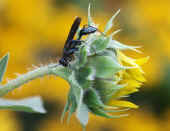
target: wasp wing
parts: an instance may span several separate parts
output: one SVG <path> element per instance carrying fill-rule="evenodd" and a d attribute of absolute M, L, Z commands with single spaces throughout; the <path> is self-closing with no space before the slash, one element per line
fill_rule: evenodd
<path fill-rule="evenodd" d="M 73 23 L 69 33 L 67 39 L 65 43 L 64 48 L 67 49 L 70 47 L 70 41 L 73 40 L 74 37 L 80 25 L 81 19 L 80 17 L 76 17 L 76 18 Z"/>

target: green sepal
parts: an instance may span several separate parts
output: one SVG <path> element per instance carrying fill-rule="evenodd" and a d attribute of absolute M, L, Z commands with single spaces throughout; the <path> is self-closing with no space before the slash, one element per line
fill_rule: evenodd
<path fill-rule="evenodd" d="M 92 19 L 90 10 L 91 8 L 89 7 L 91 7 L 89 3 L 88 12 L 88 25 L 90 26 L 94 26 L 95 25 Z"/>
<path fill-rule="evenodd" d="M 1 58 L 0 61 L 0 83 L 2 81 L 4 74 L 6 70 L 7 65 L 9 56 L 9 54 L 7 54 Z"/>
<path fill-rule="evenodd" d="M 83 67 L 87 62 L 87 50 L 85 46 L 84 46 L 80 48 L 79 59 L 78 58 L 79 62 L 79 67 Z"/>
<path fill-rule="evenodd" d="M 121 31 L 121 29 L 119 29 L 115 31 L 110 34 L 110 36 L 111 38 Z"/>
<path fill-rule="evenodd" d="M 113 24 L 113 22 L 116 16 L 119 14 L 120 10 L 120 8 L 111 18 L 106 25 L 103 33 L 105 34 L 112 28 Z"/>
<path fill-rule="evenodd" d="M 76 79 L 75 81 L 75 76 L 74 73 L 68 78 L 72 78 L 68 80 L 70 81 L 69 82 L 71 86 L 70 89 L 67 102 L 65 106 L 64 110 L 61 117 L 62 122 L 66 112 L 68 111 L 68 117 L 67 121 L 68 123 L 70 119 L 72 114 L 79 108 L 82 102 L 83 96 L 83 91 L 79 84 L 78 84 Z"/>
<path fill-rule="evenodd" d="M 67 123 L 69 123 L 71 116 L 76 110 L 77 106 L 76 100 L 74 95 L 72 94 L 70 94 L 71 99 L 70 97 L 71 100 L 71 104 L 69 108 L 67 120 Z"/>
<path fill-rule="evenodd" d="M 89 109 L 86 107 L 88 106 L 84 104 L 84 103 L 82 103 L 76 113 L 76 116 L 80 122 L 83 127 L 85 127 L 87 125 L 89 117 Z"/>
<path fill-rule="evenodd" d="M 91 112 L 99 116 L 107 118 L 119 118 L 123 117 L 128 116 L 127 114 L 121 115 L 116 115 L 118 116 L 114 115 L 111 115 L 107 113 L 104 109 L 100 108 L 94 108 L 90 110 L 92 111 Z"/>
<path fill-rule="evenodd" d="M 105 106 L 101 100 L 99 95 L 95 89 L 94 88 L 90 88 L 85 92 L 83 100 L 84 102 L 88 107 L 89 108 L 97 107 L 101 107 L 104 108 Z"/>
<path fill-rule="evenodd" d="M 46 111 L 43 106 L 43 103 L 40 97 L 38 96 L 34 97 L 32 97 L 20 100 L 12 100 L 4 99 L 0 99 L 0 109 L 7 110 L 20 111 L 32 113 L 46 113 Z"/>
<path fill-rule="evenodd" d="M 111 40 L 109 44 L 108 43 L 108 48 L 110 48 L 122 50 L 131 50 L 135 51 L 139 53 L 142 53 L 140 51 L 135 48 L 142 48 L 139 46 L 133 46 L 125 45 L 115 40 Z"/>
<path fill-rule="evenodd" d="M 91 112 L 99 116 L 107 118 L 112 118 L 110 114 L 109 116 L 104 110 L 105 109 L 99 108 L 91 108 L 91 110 L 90 108 Z"/>
<path fill-rule="evenodd" d="M 84 92 L 80 85 L 76 82 L 77 81 L 73 79 L 71 83 L 70 83 L 73 90 L 73 93 L 75 97 L 76 105 L 77 105 L 76 108 L 76 115 L 82 125 L 84 126 L 86 125 L 88 121 L 88 117 L 86 116 L 88 116 L 88 112 L 85 108 L 85 105 L 83 103 L 83 96 Z M 86 117 L 84 115 L 85 113 Z"/>
<path fill-rule="evenodd" d="M 89 87 L 91 87 L 92 83 L 92 80 L 94 80 L 95 72 L 94 74 L 94 69 L 93 69 L 90 67 L 84 66 L 86 67 L 80 68 L 80 69 L 76 71 L 75 76 L 76 74 L 76 78 L 78 82 L 81 86 L 84 90 L 85 89 Z"/>
<path fill-rule="evenodd" d="M 74 74 L 73 72 L 72 77 L 69 78 L 73 78 L 69 80 L 69 82 L 71 86 L 73 95 L 75 96 L 75 99 L 77 104 L 77 108 L 79 108 L 80 104 L 81 105 L 83 97 L 83 92 L 84 92 L 82 88 L 78 82 L 77 81 L 75 76 L 75 72 Z"/>
<path fill-rule="evenodd" d="M 114 82 L 110 80 L 107 80 L 97 79 L 96 78 L 95 83 L 93 86 L 99 93 L 101 98 L 104 103 L 107 103 L 114 94 L 121 89 L 125 87 L 125 85 L 119 85 Z"/>
<path fill-rule="evenodd" d="M 105 50 L 99 53 L 98 52 L 98 56 L 108 56 L 112 58 L 114 62 L 115 61 L 116 63 L 120 63 L 118 61 L 117 55 L 117 51 L 114 49 L 105 49 Z"/>
<path fill-rule="evenodd" d="M 123 69 L 125 68 L 118 63 L 118 62 L 111 57 L 109 56 L 92 56 L 94 57 L 90 57 L 88 61 L 88 66 L 93 67 L 96 71 L 96 77 L 101 78 L 112 78 L 114 74 Z"/>
<path fill-rule="evenodd" d="M 72 86 L 71 84 L 73 91 L 73 93 L 75 97 L 77 105 L 78 106 L 81 104 L 83 96 L 83 89 L 81 87 L 77 86 Z"/>
<path fill-rule="evenodd" d="M 70 106 L 72 102 L 72 97 L 73 93 L 72 95 L 72 89 L 70 88 L 68 95 L 68 97 L 63 111 L 60 119 L 61 119 L 62 123 L 63 122 L 66 112 L 68 111 Z"/>
<path fill-rule="evenodd" d="M 93 54 L 91 55 L 96 54 L 106 49 L 108 45 L 110 40 L 111 40 L 110 37 L 99 36 L 95 36 L 97 37 L 96 40 L 93 41 L 90 46 L 90 53 Z"/>

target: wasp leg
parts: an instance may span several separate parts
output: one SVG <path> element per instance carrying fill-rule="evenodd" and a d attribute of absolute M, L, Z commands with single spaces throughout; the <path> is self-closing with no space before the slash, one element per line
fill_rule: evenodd
<path fill-rule="evenodd" d="M 74 48 L 79 45 L 82 45 L 80 44 L 84 41 L 80 40 L 72 40 L 71 39 L 70 44 L 69 48 L 71 49 Z"/>
<path fill-rule="evenodd" d="M 78 50 L 78 48 L 73 48 L 67 51 L 67 55 L 71 55 L 75 53 L 74 52 Z"/>

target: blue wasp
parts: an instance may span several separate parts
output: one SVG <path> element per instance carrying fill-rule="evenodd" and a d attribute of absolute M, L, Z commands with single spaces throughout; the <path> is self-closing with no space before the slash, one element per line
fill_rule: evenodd
<path fill-rule="evenodd" d="M 98 29 L 95 27 L 86 25 L 84 26 L 83 27 L 80 31 L 78 36 L 80 36 L 75 40 L 73 39 L 79 27 L 81 22 L 81 18 L 80 17 L 76 17 L 76 18 L 73 23 L 69 33 L 66 41 L 64 46 L 62 58 L 59 61 L 60 64 L 66 67 L 68 66 L 70 61 L 73 59 L 73 54 L 74 54 L 76 50 L 77 52 L 79 48 L 78 47 L 80 44 L 81 46 L 82 41 L 82 39 L 81 41 L 82 36 L 92 34 L 90 33 L 95 33 Z"/>

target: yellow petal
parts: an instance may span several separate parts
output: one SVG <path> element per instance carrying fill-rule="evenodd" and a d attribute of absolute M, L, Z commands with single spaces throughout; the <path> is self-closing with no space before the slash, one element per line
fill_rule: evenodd
<path fill-rule="evenodd" d="M 146 80 L 142 72 L 138 69 L 129 69 L 128 71 L 127 69 L 127 74 L 128 72 L 131 77 L 131 79 L 133 79 L 141 82 L 145 82 Z"/>
<path fill-rule="evenodd" d="M 143 64 L 147 63 L 148 59 L 149 61 L 149 57 L 150 56 L 146 57 L 135 60 L 135 63 L 139 65 L 143 65 Z"/>
<path fill-rule="evenodd" d="M 149 57 L 145 57 L 137 59 L 135 59 L 128 57 L 121 52 L 119 50 L 118 55 L 119 53 L 119 59 L 121 63 L 125 66 L 131 66 L 136 68 L 142 73 L 144 73 L 141 67 L 139 66 L 144 64 L 145 64 L 145 62 L 146 64 L 149 59 Z"/>
<path fill-rule="evenodd" d="M 126 80 L 122 80 L 120 84 L 124 85 L 124 84 L 128 85 L 125 87 L 135 88 L 139 88 L 142 84 L 142 83 L 132 79 L 124 79 Z"/>
<path fill-rule="evenodd" d="M 126 66 L 132 66 L 130 65 L 135 66 L 137 67 L 138 66 L 135 62 L 135 59 L 133 59 L 129 57 L 128 57 L 121 52 L 118 52 L 120 61 L 122 61 L 125 65 Z"/>
<path fill-rule="evenodd" d="M 135 109 L 139 107 L 133 103 L 132 103 L 128 101 L 116 100 L 112 100 L 107 104 L 113 106 L 124 107 L 135 108 Z"/>
<path fill-rule="evenodd" d="M 125 87 L 116 92 L 112 97 L 112 99 L 120 98 L 120 97 L 129 95 L 129 94 L 139 91 L 138 89 L 133 87 L 127 87 L 129 86 Z"/>

